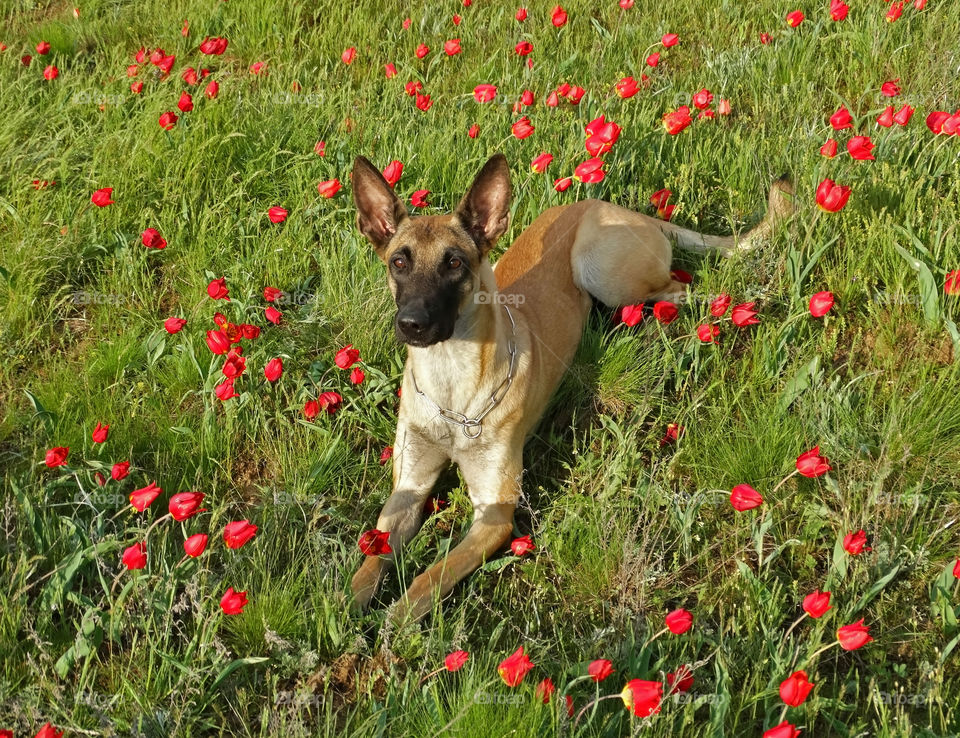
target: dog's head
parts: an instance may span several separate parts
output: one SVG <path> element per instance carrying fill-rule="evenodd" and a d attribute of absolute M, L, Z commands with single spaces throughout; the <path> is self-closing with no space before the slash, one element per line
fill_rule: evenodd
<path fill-rule="evenodd" d="M 400 341 L 420 348 L 450 339 L 463 308 L 478 298 L 481 288 L 480 269 L 490 250 L 507 228 L 511 187 L 507 163 L 503 154 L 497 154 L 486 163 L 454 212 L 450 215 L 409 217 L 405 207 L 376 168 L 363 156 L 355 160 L 352 176 L 352 186 L 357 212 L 357 225 L 387 266 L 389 286 L 396 302 L 395 332 Z"/>

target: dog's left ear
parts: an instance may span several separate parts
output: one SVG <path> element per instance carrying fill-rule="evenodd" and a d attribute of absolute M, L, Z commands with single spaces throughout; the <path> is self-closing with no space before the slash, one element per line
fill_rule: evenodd
<path fill-rule="evenodd" d="M 482 255 L 486 255 L 507 229 L 511 194 L 510 175 L 506 157 L 498 153 L 488 160 L 476 177 L 470 188 L 455 211 L 455 215 L 477 244 Z"/>

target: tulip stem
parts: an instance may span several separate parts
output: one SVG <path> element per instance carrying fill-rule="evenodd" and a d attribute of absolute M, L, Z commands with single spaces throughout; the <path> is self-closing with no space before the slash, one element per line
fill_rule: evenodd
<path fill-rule="evenodd" d="M 586 711 L 601 701 L 622 697 L 619 693 L 615 694 L 598 697 L 585 704 L 578 713 L 574 720 L 573 727 L 575 728 Z"/>
<path fill-rule="evenodd" d="M 656 640 L 660 636 L 667 632 L 670 629 L 665 627 L 660 631 L 654 635 L 647 641 L 643 645 L 641 650 L 644 650 Z"/>
<path fill-rule="evenodd" d="M 772 495 L 778 491 L 787 481 L 798 474 L 799 470 L 795 469 L 794 471 L 789 474 L 783 479 L 772 489 L 770 494 Z"/>
<path fill-rule="evenodd" d="M 806 661 L 808 664 L 819 655 L 834 646 L 839 644 L 839 640 L 832 642 L 813 653 Z"/>
<path fill-rule="evenodd" d="M 422 685 L 429 679 L 447 669 L 445 667 L 441 667 L 431 672 L 426 675 L 419 681 L 418 686 Z"/>
<path fill-rule="evenodd" d="M 144 535 L 143 542 L 145 544 L 150 533 L 158 524 L 167 519 L 172 517 L 173 514 L 167 513 L 156 520 L 150 525 Z"/>
<path fill-rule="evenodd" d="M 801 616 L 794 621 L 786 632 L 783 637 L 783 642 L 785 643 L 796 626 L 801 622 L 807 617 L 807 613 L 805 611 Z"/>

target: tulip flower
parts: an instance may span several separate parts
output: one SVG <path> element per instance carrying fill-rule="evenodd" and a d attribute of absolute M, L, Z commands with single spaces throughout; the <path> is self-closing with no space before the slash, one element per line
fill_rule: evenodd
<path fill-rule="evenodd" d="M 874 640 L 869 634 L 869 627 L 863 625 L 863 618 L 855 623 L 840 627 L 837 631 L 837 637 L 841 647 L 845 650 L 855 650 Z"/>
<path fill-rule="evenodd" d="M 196 492 L 184 492 L 172 496 L 169 502 L 168 507 L 169 512 L 174 519 L 178 521 L 182 521 L 187 519 L 204 510 L 200 508 L 205 494 Z"/>
<path fill-rule="evenodd" d="M 130 570 L 143 569 L 147 564 L 146 545 L 143 541 L 125 549 L 122 555 L 122 563 Z"/>
<path fill-rule="evenodd" d="M 219 400 L 224 401 L 224 402 L 240 395 L 235 390 L 233 384 L 234 380 L 231 378 L 225 380 L 215 387 L 215 393 Z"/>
<path fill-rule="evenodd" d="M 529 90 L 524 90 L 521 96 L 520 102 L 523 106 L 528 107 L 533 105 L 535 101 L 534 93 Z"/>
<path fill-rule="evenodd" d="M 731 315 L 732 322 L 739 327 L 744 327 L 759 323 L 759 320 L 756 318 L 757 312 L 753 309 L 754 303 L 750 302 L 734 306 Z"/>
<path fill-rule="evenodd" d="M 893 117 L 893 121 L 899 125 L 904 126 L 908 124 L 910 119 L 915 111 L 915 109 L 908 104 L 905 104 Z"/>
<path fill-rule="evenodd" d="M 894 106 L 890 105 L 885 108 L 884 112 L 875 120 L 878 124 L 884 127 L 891 127 L 894 122 Z"/>
<path fill-rule="evenodd" d="M 892 3 L 891 6 L 886 15 L 887 22 L 893 22 L 900 18 L 905 3 L 902 1 Z"/>
<path fill-rule="evenodd" d="M 221 330 L 211 330 L 206 332 L 206 344 L 213 354 L 218 355 L 226 354 L 229 350 L 230 342 L 225 333 Z"/>
<path fill-rule="evenodd" d="M 141 234 L 141 241 L 145 248 L 151 248 L 159 250 L 163 249 L 167 246 L 167 242 L 155 228 L 146 228 Z"/>
<path fill-rule="evenodd" d="M 393 549 L 388 542 L 389 532 L 376 529 L 372 529 L 363 533 L 358 541 L 358 545 L 363 554 L 367 556 L 378 556 L 392 553 Z"/>
<path fill-rule="evenodd" d="M 205 89 L 204 93 L 207 98 L 212 100 L 218 96 L 219 90 L 219 83 L 215 80 L 211 80 Z"/>
<path fill-rule="evenodd" d="M 397 160 L 392 160 L 382 172 L 384 178 L 392 189 L 402 176 L 403 168 L 403 163 Z"/>
<path fill-rule="evenodd" d="M 828 139 L 826 143 L 820 148 L 820 154 L 827 158 L 833 158 L 836 156 L 838 148 L 838 144 L 836 140 L 832 139 Z"/>
<path fill-rule="evenodd" d="M 800 735 L 801 731 L 796 729 L 794 725 L 784 721 L 778 725 L 769 729 L 763 733 L 763 738 L 796 738 Z"/>
<path fill-rule="evenodd" d="M 696 333 L 700 341 L 704 343 L 716 343 L 716 339 L 719 335 L 720 331 L 717 325 L 702 324 L 697 327 Z"/>
<path fill-rule="evenodd" d="M 832 469 L 827 458 L 819 455 L 819 445 L 800 455 L 796 461 L 796 469 L 802 475 L 809 478 L 815 478 L 821 476 Z"/>
<path fill-rule="evenodd" d="M 847 142 L 847 149 L 852 158 L 856 160 L 876 160 L 872 153 L 874 145 L 868 136 L 854 136 Z"/>
<path fill-rule="evenodd" d="M 615 90 L 618 96 L 623 99 L 628 99 L 636 95 L 639 88 L 636 80 L 632 76 L 628 76 L 621 79 L 615 86 Z"/>
<path fill-rule="evenodd" d="M 894 97 L 900 94 L 901 89 L 897 82 L 899 82 L 899 78 L 894 80 L 885 82 L 881 85 L 881 94 L 887 97 Z"/>
<path fill-rule="evenodd" d="M 220 604 L 222 611 L 227 615 L 241 614 L 244 608 L 249 602 L 246 596 L 246 591 L 237 592 L 230 586 L 221 599 Z"/>
<path fill-rule="evenodd" d="M 960 295 L 960 270 L 952 270 L 946 274 L 944 285 L 944 294 L 951 296 L 955 296 Z"/>
<path fill-rule="evenodd" d="M 540 698 L 543 704 L 548 704 L 556 689 L 555 685 L 550 677 L 545 677 L 536 687 L 534 693 L 536 697 Z"/>
<path fill-rule="evenodd" d="M 348 47 L 342 52 L 341 57 L 342 62 L 346 65 L 350 65 L 355 58 L 357 52 L 355 47 Z"/>
<path fill-rule="evenodd" d="M 35 48 L 38 55 L 45 55 L 49 53 L 51 47 L 48 41 L 43 40 L 38 42 Z"/>
<path fill-rule="evenodd" d="M 652 68 L 658 66 L 660 58 L 660 52 L 655 52 L 646 57 L 645 63 Z"/>
<path fill-rule="evenodd" d="M 554 189 L 558 192 L 563 192 L 571 186 L 573 179 L 572 177 L 557 178 L 554 183 Z"/>
<path fill-rule="evenodd" d="M 638 304 L 636 305 L 627 305 L 622 308 L 620 317 L 623 323 L 629 327 L 632 327 L 641 322 L 643 315 L 643 304 Z"/>
<path fill-rule="evenodd" d="M 522 22 L 526 20 L 528 16 L 527 8 L 520 7 L 516 12 L 515 17 L 518 22 Z"/>
<path fill-rule="evenodd" d="M 319 407 L 331 415 L 336 413 L 340 408 L 342 404 L 342 397 L 336 392 L 328 391 L 320 394 L 317 400 Z"/>
<path fill-rule="evenodd" d="M 633 679 L 626 684 L 620 695 L 625 707 L 638 717 L 647 717 L 652 714 L 659 713 L 662 699 L 663 685 L 659 682 L 637 679 Z"/>
<path fill-rule="evenodd" d="M 471 138 L 476 138 L 479 133 L 479 125 L 473 124 L 468 130 L 467 135 Z"/>
<path fill-rule="evenodd" d="M 497 91 L 497 86 L 490 84 L 479 84 L 474 89 L 474 97 L 476 101 L 482 103 L 491 101 L 495 98 Z"/>
<path fill-rule="evenodd" d="M 842 0 L 831 0 L 830 9 L 830 15 L 832 20 L 837 21 L 842 21 L 847 17 L 849 10 L 849 6 Z"/>
<path fill-rule="evenodd" d="M 835 184 L 830 178 L 823 180 L 818 187 L 816 193 L 816 202 L 822 211 L 834 213 L 840 211 L 847 204 L 851 191 L 849 187 Z"/>
<path fill-rule="evenodd" d="M 858 555 L 865 549 L 867 538 L 864 530 L 860 529 L 859 531 L 849 533 L 844 537 L 842 545 L 845 551 L 852 555 Z M 866 550 L 871 550 L 867 546 Z"/>
<path fill-rule="evenodd" d="M 787 705 L 795 708 L 804 702 L 812 689 L 814 685 L 809 682 L 806 672 L 801 670 L 795 672 L 781 683 L 779 693 L 782 701 Z"/>
<path fill-rule="evenodd" d="M 53 468 L 67 464 L 66 463 L 67 456 L 69 452 L 69 447 L 54 447 L 46 452 L 45 457 L 45 465 L 49 468 Z"/>
<path fill-rule="evenodd" d="M 288 215 L 288 211 L 281 207 L 275 206 L 268 209 L 268 218 L 272 223 L 277 224 L 284 222 Z"/>
<path fill-rule="evenodd" d="M 270 360 L 266 365 L 264 369 L 265 378 L 272 383 L 277 381 L 282 376 L 283 370 L 282 358 L 277 357 Z"/>
<path fill-rule="evenodd" d="M 846 107 L 841 105 L 835 113 L 830 117 L 829 121 L 832 127 L 837 131 L 851 128 L 853 127 L 852 116 Z"/>
<path fill-rule="evenodd" d="M 717 108 L 717 112 L 723 116 L 729 116 L 731 113 L 731 105 L 728 99 L 721 99 L 718 104 Z"/>
<path fill-rule="evenodd" d="M 610 661 L 606 659 L 599 659 L 591 662 L 588 668 L 588 675 L 596 682 L 601 682 L 612 674 L 614 670 Z"/>
<path fill-rule="evenodd" d="M 665 433 L 659 444 L 661 448 L 669 443 L 675 443 L 683 433 L 684 427 L 675 423 L 668 423 L 666 427 Z"/>
<path fill-rule="evenodd" d="M 741 484 L 734 487 L 730 495 L 730 501 L 732 505 L 736 510 L 741 512 L 756 508 L 763 503 L 763 499 L 759 493 L 749 485 L 745 484 Z"/>
<path fill-rule="evenodd" d="M 958 558 L 955 563 L 953 567 L 953 576 L 958 579 L 960 579 L 960 558 Z"/>
<path fill-rule="evenodd" d="M 207 294 L 212 299 L 218 299 L 229 300 L 229 291 L 225 283 L 225 278 L 222 277 L 211 281 L 207 287 Z"/>
<path fill-rule="evenodd" d="M 103 425 L 98 422 L 95 427 L 92 433 L 92 439 L 94 443 L 103 443 L 108 439 L 110 425 Z"/>
<path fill-rule="evenodd" d="M 199 557 L 205 550 L 208 540 L 208 535 L 200 533 L 189 537 L 184 542 L 183 546 L 186 555 L 193 558 Z"/>
<path fill-rule="evenodd" d="M 663 118 L 663 124 L 665 128 L 670 135 L 676 135 L 690 125 L 692 121 L 688 106 L 682 106 L 675 111 L 665 114 Z"/>
<path fill-rule="evenodd" d="M 129 496 L 129 500 L 134 509 L 140 512 L 144 512 L 163 491 L 153 480 L 146 486 L 132 492 Z"/>
<path fill-rule="evenodd" d="M 97 189 L 91 196 L 91 202 L 98 207 L 105 207 L 114 203 L 115 201 L 111 199 L 113 188 L 111 187 Z"/>
<path fill-rule="evenodd" d="M 515 539 L 511 543 L 511 551 L 518 557 L 523 556 L 535 550 L 536 546 L 532 543 L 530 535 L 526 535 Z"/>
<path fill-rule="evenodd" d="M 786 21 L 788 25 L 795 28 L 799 26 L 803 21 L 805 17 L 802 11 L 796 10 L 789 12 L 786 16 Z"/>
<path fill-rule="evenodd" d="M 809 304 L 809 311 L 812 317 L 819 318 L 825 316 L 830 310 L 834 304 L 834 297 L 832 293 L 828 291 L 822 291 L 814 294 L 810 299 Z"/>
<path fill-rule="evenodd" d="M 498 668 L 498 672 L 503 681 L 510 687 L 516 687 L 521 683 L 528 672 L 532 669 L 534 665 L 524 652 L 524 647 L 520 646 L 515 652 L 501 662 Z"/>
<path fill-rule="evenodd" d="M 130 462 L 128 461 L 115 463 L 112 467 L 111 472 L 111 478 L 116 481 L 119 481 L 125 478 L 129 474 Z"/>
<path fill-rule="evenodd" d="M 515 47 L 515 51 L 517 55 L 522 56 L 527 56 L 532 52 L 533 48 L 533 44 L 528 41 L 520 41 Z"/>
<path fill-rule="evenodd" d="M 432 100 L 429 94 L 419 94 L 419 92 L 416 96 L 416 107 L 420 110 L 424 112 L 428 110 L 432 107 Z"/>
<path fill-rule="evenodd" d="M 386 79 L 391 79 L 397 75 L 397 71 L 395 65 L 392 63 L 386 63 L 384 66 L 384 71 Z"/>
<path fill-rule="evenodd" d="M 427 207 L 429 204 L 426 198 L 430 194 L 430 190 L 422 189 L 420 190 L 416 190 L 411 196 L 411 204 L 413 207 L 420 208 Z"/>
<path fill-rule="evenodd" d="M 516 138 L 521 140 L 527 138 L 534 132 L 534 128 L 527 116 L 523 116 L 511 126 L 511 132 Z"/>
<path fill-rule="evenodd" d="M 713 95 L 707 88 L 703 88 L 693 95 L 692 102 L 695 107 L 700 110 L 707 109 L 713 100 Z"/>
<path fill-rule="evenodd" d="M 199 45 L 199 51 L 205 55 L 221 55 L 225 52 L 228 45 L 228 39 L 217 37 L 212 38 L 208 37 Z"/>
<path fill-rule="evenodd" d="M 564 26 L 567 22 L 568 16 L 565 10 L 559 4 L 553 8 L 551 15 L 551 23 L 557 28 Z"/>
<path fill-rule="evenodd" d="M 344 370 L 351 368 L 356 362 L 360 360 L 360 354 L 359 350 L 355 349 L 352 344 L 348 344 L 337 351 L 334 357 L 334 362 L 337 367 Z"/>
<path fill-rule="evenodd" d="M 767 45 L 771 42 L 772 38 L 770 34 L 762 31 L 759 35 L 759 40 L 762 45 Z"/>
<path fill-rule="evenodd" d="M 225 527 L 223 537 L 224 541 L 228 548 L 234 549 L 238 549 L 248 542 L 256 533 L 258 526 L 252 524 L 247 520 L 229 522 Z"/>
<path fill-rule="evenodd" d="M 64 734 L 64 731 L 60 731 L 50 723 L 48 722 L 43 725 L 34 738 L 62 738 Z M 13 734 L 12 731 L 4 731 L 0 730 L 0 738 L 13 738 Z"/>
<path fill-rule="evenodd" d="M 667 683 L 670 688 L 670 694 L 688 692 L 692 687 L 694 682 L 694 678 L 689 666 L 685 665 L 678 668 L 676 672 L 668 672 L 666 676 Z"/>
<path fill-rule="evenodd" d="M 532 170 L 537 173 L 543 173 L 552 161 L 554 157 L 551 153 L 543 152 L 532 160 L 531 165 Z"/>
<path fill-rule="evenodd" d="M 730 295 L 724 293 L 715 298 L 711 303 L 710 308 L 710 313 L 715 317 L 722 317 L 728 309 L 732 300 Z"/>
<path fill-rule="evenodd" d="M 444 662 L 447 670 L 451 672 L 455 672 L 462 668 L 468 659 L 470 654 L 466 651 L 458 650 L 447 655 Z"/>
<path fill-rule="evenodd" d="M 671 612 L 666 616 L 665 621 L 666 627 L 673 633 L 678 635 L 686 633 L 692 627 L 693 619 L 692 614 L 683 608 L 679 608 Z"/>
<path fill-rule="evenodd" d="M 663 324 L 667 325 L 675 320 L 678 316 L 679 312 L 677 307 L 674 303 L 667 301 L 657 301 L 653 308 L 653 314 L 656 319 Z"/>
<path fill-rule="evenodd" d="M 416 49 L 415 54 L 418 59 L 423 59 L 429 54 L 430 50 L 428 46 L 424 43 L 420 43 Z"/>
<path fill-rule="evenodd" d="M 665 48 L 668 48 L 677 45 L 679 42 L 679 38 L 677 34 L 669 33 L 662 36 L 661 42 Z"/>
<path fill-rule="evenodd" d="M 323 197 L 328 199 L 334 197 L 340 189 L 341 185 L 338 179 L 331 179 L 333 180 L 322 181 L 317 185 L 318 193 Z"/>
<path fill-rule="evenodd" d="M 604 163 L 601 159 L 594 157 L 581 163 L 575 168 L 574 177 L 585 184 L 595 183 L 600 181 L 605 177 L 605 173 L 603 169 Z"/>
<path fill-rule="evenodd" d="M 821 593 L 818 589 L 804 597 L 802 607 L 806 614 L 812 618 L 819 618 L 830 609 L 830 592 L 825 592 Z"/>
<path fill-rule="evenodd" d="M 43 72 L 43 76 L 45 80 L 50 81 L 54 80 L 59 76 L 59 72 L 58 68 L 54 65 L 48 65 Z"/>

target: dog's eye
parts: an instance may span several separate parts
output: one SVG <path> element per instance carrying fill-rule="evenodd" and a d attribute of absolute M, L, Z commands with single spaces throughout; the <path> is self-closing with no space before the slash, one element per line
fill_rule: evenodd
<path fill-rule="evenodd" d="M 463 265 L 460 259 L 456 257 L 452 257 L 448 262 L 448 268 L 452 270 L 458 269 Z"/>
<path fill-rule="evenodd" d="M 407 264 L 406 259 L 401 256 L 397 256 L 392 259 L 392 264 L 394 268 L 398 270 L 402 270 L 406 268 Z"/>

